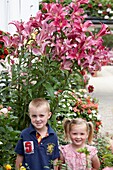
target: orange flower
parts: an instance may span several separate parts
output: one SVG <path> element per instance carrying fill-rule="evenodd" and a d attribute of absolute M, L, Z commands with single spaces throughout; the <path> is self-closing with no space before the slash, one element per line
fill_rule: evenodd
<path fill-rule="evenodd" d="M 89 114 L 91 114 L 92 112 L 89 108 L 87 112 Z"/>
<path fill-rule="evenodd" d="M 97 124 L 95 125 L 99 126 L 103 123 L 100 121 L 99 121 L 95 123 Z"/>

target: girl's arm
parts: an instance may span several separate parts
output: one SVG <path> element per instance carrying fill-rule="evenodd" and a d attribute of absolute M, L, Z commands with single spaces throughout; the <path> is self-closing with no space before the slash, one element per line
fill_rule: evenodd
<path fill-rule="evenodd" d="M 100 162 L 98 157 L 97 154 L 92 158 L 92 168 L 93 166 L 92 170 L 99 170 L 100 166 Z"/>
<path fill-rule="evenodd" d="M 58 170 L 58 159 L 55 159 L 54 162 L 54 170 Z"/>
<path fill-rule="evenodd" d="M 16 164 L 16 169 L 18 170 L 19 169 L 21 164 L 22 164 L 23 160 L 23 156 L 18 154 L 17 153 Z"/>

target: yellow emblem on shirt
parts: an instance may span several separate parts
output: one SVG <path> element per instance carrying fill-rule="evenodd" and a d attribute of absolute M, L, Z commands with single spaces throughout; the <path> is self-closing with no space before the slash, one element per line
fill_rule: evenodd
<path fill-rule="evenodd" d="M 48 143 L 47 146 L 47 154 L 51 155 L 53 153 L 54 149 L 54 144 L 52 143 Z"/>

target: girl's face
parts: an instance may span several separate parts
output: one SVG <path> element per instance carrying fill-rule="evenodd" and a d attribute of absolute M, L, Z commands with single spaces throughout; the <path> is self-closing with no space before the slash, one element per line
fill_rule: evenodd
<path fill-rule="evenodd" d="M 71 130 L 69 136 L 70 134 L 70 138 L 72 142 L 72 143 L 76 148 L 80 148 L 85 146 L 86 139 L 88 138 L 88 134 L 87 129 L 85 124 L 80 124 L 82 125 L 72 125 Z"/>
<path fill-rule="evenodd" d="M 41 106 L 37 108 L 36 107 L 32 107 L 29 112 L 30 116 L 31 122 L 35 128 L 35 129 L 39 131 L 43 131 L 45 128 L 49 118 L 51 117 L 51 112 L 49 112 L 46 106 Z"/>

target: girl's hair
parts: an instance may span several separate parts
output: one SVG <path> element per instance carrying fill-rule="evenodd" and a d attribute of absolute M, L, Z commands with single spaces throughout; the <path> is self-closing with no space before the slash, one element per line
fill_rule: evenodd
<path fill-rule="evenodd" d="M 73 120 L 67 119 L 65 119 L 63 123 L 64 128 L 65 138 L 68 142 L 69 138 L 70 140 L 69 133 L 71 130 L 73 125 L 81 125 L 85 124 L 86 126 L 86 130 L 88 133 L 88 143 L 91 144 L 93 137 L 94 130 L 92 122 L 88 122 L 85 120 L 81 118 L 77 118 L 75 119 L 71 119 Z"/>
<path fill-rule="evenodd" d="M 36 98 L 32 100 L 29 104 L 29 112 L 32 108 L 33 107 L 37 108 L 41 106 L 42 106 L 46 107 L 49 112 L 50 112 L 50 107 L 49 103 L 46 99 L 42 98 Z"/>

